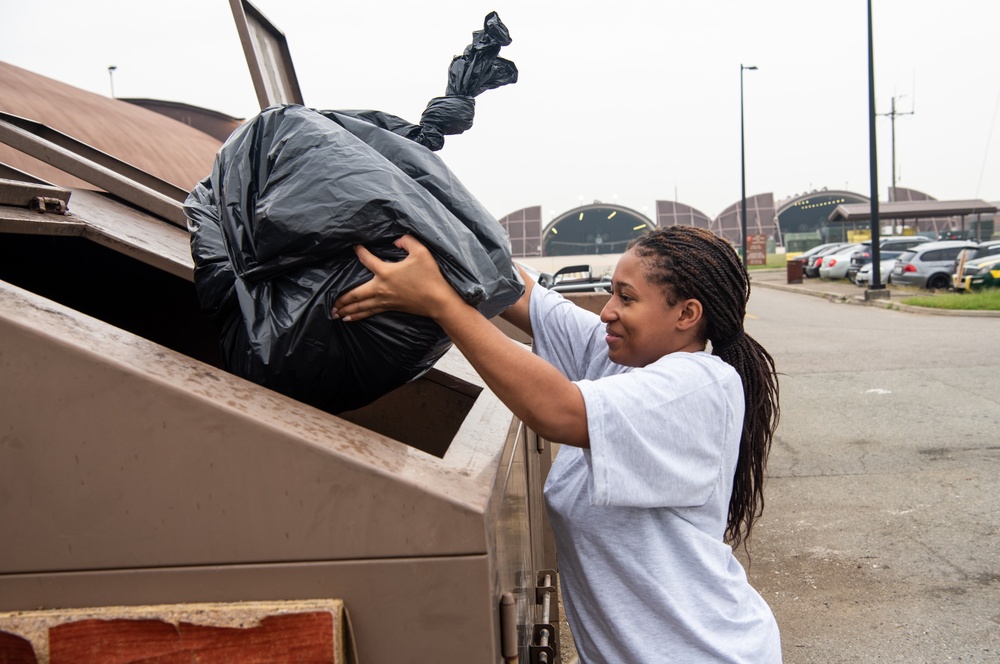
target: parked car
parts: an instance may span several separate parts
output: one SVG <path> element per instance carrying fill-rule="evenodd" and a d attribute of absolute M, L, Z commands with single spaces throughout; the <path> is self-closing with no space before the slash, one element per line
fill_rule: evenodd
<path fill-rule="evenodd" d="M 976 247 L 976 243 L 967 241 L 959 240 L 955 241 L 935 241 L 922 244 L 904 252 L 898 259 L 892 271 L 892 283 L 899 285 L 910 285 L 933 290 L 948 288 L 952 283 L 952 267 L 959 252 L 964 249 Z"/>
<path fill-rule="evenodd" d="M 814 278 L 819 277 L 819 268 L 822 262 L 823 257 L 827 255 L 835 252 L 851 243 L 838 242 L 831 245 L 811 256 L 807 260 L 803 265 L 803 273 L 805 277 Z"/>
<path fill-rule="evenodd" d="M 611 280 L 610 276 L 596 274 L 591 265 L 574 265 L 561 268 L 553 274 L 542 272 L 520 261 L 514 262 L 541 286 L 554 291 L 566 293 L 585 292 L 611 292 Z"/>
<path fill-rule="evenodd" d="M 548 288 L 551 284 L 553 279 L 553 275 L 542 272 L 520 261 L 515 261 L 515 264 L 522 269 L 538 284 L 546 288 Z"/>
<path fill-rule="evenodd" d="M 549 289 L 555 291 L 565 293 L 594 292 L 611 292 L 611 276 L 595 274 L 591 265 L 575 265 L 561 268 L 553 275 Z"/>
<path fill-rule="evenodd" d="M 896 251 L 901 252 L 917 245 L 931 241 L 929 237 L 914 235 L 912 236 L 896 236 L 881 238 L 879 242 L 880 254 L 885 251 Z M 849 279 L 854 280 L 854 276 L 862 266 L 871 262 L 872 254 L 871 240 L 861 242 L 862 248 L 852 254 L 847 275 Z"/>
<path fill-rule="evenodd" d="M 797 260 L 802 262 L 804 266 L 812 258 L 813 258 L 822 252 L 828 249 L 843 245 L 843 242 L 832 242 L 828 243 L 824 243 L 814 246 L 795 257 L 788 260 Z"/>
<path fill-rule="evenodd" d="M 952 287 L 959 290 L 962 288 L 959 285 L 963 271 L 964 264 L 968 261 L 995 255 L 1000 255 L 1000 240 L 994 241 L 986 241 L 979 244 L 975 247 L 965 249 L 960 251 L 951 269 L 952 277 Z"/>
<path fill-rule="evenodd" d="M 1000 287 L 1000 254 L 994 254 L 966 261 L 961 274 L 956 274 L 953 279 L 953 287 L 959 291 L 969 291 L 992 287 Z"/>
<path fill-rule="evenodd" d="M 981 242 L 973 247 L 968 248 L 959 253 L 959 257 L 963 256 L 968 260 L 981 258 L 994 255 L 1000 255 L 1000 240 L 990 240 Z"/>
<path fill-rule="evenodd" d="M 842 279 L 846 278 L 848 269 L 850 265 L 850 256 L 861 247 L 861 243 L 854 243 L 838 249 L 833 253 L 825 255 L 819 268 L 819 277 L 827 279 Z"/>
<path fill-rule="evenodd" d="M 896 260 L 903 252 L 901 251 L 885 251 L 880 253 L 880 280 L 883 285 L 887 284 L 891 282 L 891 272 L 895 264 Z M 871 282 L 874 262 L 870 258 L 867 262 L 859 268 L 852 280 L 859 286 L 868 286 Z"/>

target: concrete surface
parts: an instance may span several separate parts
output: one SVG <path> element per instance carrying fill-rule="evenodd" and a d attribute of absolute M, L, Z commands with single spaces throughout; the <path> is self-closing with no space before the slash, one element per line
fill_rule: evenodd
<path fill-rule="evenodd" d="M 813 280 L 792 288 L 755 273 L 746 329 L 774 355 L 780 375 L 782 417 L 769 461 L 765 512 L 755 531 L 748 570 L 751 581 L 773 608 L 781 629 L 785 662 L 1000 662 L 1000 409 L 1000 321 L 995 316 L 933 315 L 919 311 L 855 305 L 854 285 Z"/>
<path fill-rule="evenodd" d="M 753 270 L 746 329 L 774 355 L 780 375 L 781 419 L 769 461 L 764 514 L 754 532 L 749 556 L 738 551 L 752 583 L 769 603 L 780 625 L 785 664 L 896 662 L 1000 662 L 1000 353 L 996 353 L 1000 332 L 998 312 L 938 312 L 899 304 L 915 291 L 890 288 L 889 300 L 865 301 L 864 289 L 848 282 L 807 279 L 801 284 L 787 284 L 785 270 Z M 573 664 L 578 660 L 564 624 L 563 662 Z"/>

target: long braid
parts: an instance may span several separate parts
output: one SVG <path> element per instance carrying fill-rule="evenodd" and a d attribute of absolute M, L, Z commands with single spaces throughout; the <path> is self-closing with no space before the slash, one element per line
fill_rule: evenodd
<path fill-rule="evenodd" d="M 733 546 L 746 545 L 754 524 L 762 513 L 764 504 L 763 489 L 766 462 L 780 414 L 778 385 L 773 357 L 757 342 L 745 333 L 743 325 L 750 288 L 748 273 L 731 245 L 709 231 L 692 227 L 674 226 L 649 232 L 631 242 L 629 248 L 649 263 L 648 277 L 664 286 L 669 304 L 673 305 L 682 300 L 695 299 L 702 304 L 704 325 L 702 332 L 704 339 L 712 342 L 712 353 L 735 368 L 742 380 L 745 403 L 745 411 L 738 459 L 726 528 L 726 540 Z"/>

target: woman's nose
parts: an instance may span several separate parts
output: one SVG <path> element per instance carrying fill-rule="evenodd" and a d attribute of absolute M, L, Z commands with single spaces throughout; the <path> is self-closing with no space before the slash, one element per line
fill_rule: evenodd
<path fill-rule="evenodd" d="M 617 313 L 614 304 L 614 296 L 612 296 L 603 308 L 600 314 L 600 318 L 602 322 L 606 323 L 617 318 Z"/>

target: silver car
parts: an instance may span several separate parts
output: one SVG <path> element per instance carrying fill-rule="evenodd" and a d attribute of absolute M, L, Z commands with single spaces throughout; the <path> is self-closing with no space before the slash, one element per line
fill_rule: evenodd
<path fill-rule="evenodd" d="M 851 255 L 862 247 L 861 243 L 855 243 L 843 247 L 832 253 L 824 255 L 819 270 L 819 277 L 826 279 L 843 279 L 847 277 L 847 272 L 850 265 Z"/>
<path fill-rule="evenodd" d="M 956 240 L 952 241 L 938 241 L 925 243 L 904 252 L 897 260 L 891 275 L 892 283 L 898 285 L 910 285 L 935 290 L 948 288 L 952 283 L 952 267 L 960 251 L 978 246 L 975 242 Z"/>

